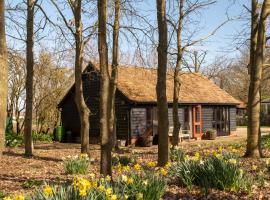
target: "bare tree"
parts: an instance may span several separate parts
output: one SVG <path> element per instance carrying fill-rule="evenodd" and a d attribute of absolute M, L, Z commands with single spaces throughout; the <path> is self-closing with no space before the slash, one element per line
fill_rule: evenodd
<path fill-rule="evenodd" d="M 166 85 L 167 63 L 167 51 L 168 47 L 167 34 L 166 7 L 166 0 L 156 0 L 157 13 L 158 29 L 159 34 L 158 53 L 158 60 L 157 79 L 156 92 L 157 96 L 158 128 L 159 141 L 158 144 L 158 166 L 164 166 L 168 161 L 168 156 L 169 152 L 168 145 L 168 127 L 169 123 L 168 118 L 168 108 L 166 92 Z"/>
<path fill-rule="evenodd" d="M 100 64 L 100 70 L 101 76 L 100 85 L 101 83 L 100 90 L 100 123 L 101 145 L 101 156 L 100 173 L 104 175 L 111 175 L 111 148 L 112 144 L 111 138 L 109 130 L 109 120 L 110 116 L 108 110 L 109 101 L 108 97 L 110 84 L 109 68 L 108 63 L 108 51 L 107 38 L 106 40 L 107 34 L 107 30 L 106 26 L 107 20 L 107 0 L 98 0 L 98 17 L 99 21 L 98 28 L 98 44 Z"/>
<path fill-rule="evenodd" d="M 261 9 L 257 0 L 252 0 L 251 11 L 251 31 L 250 58 L 249 67 L 250 81 L 248 99 L 248 126 L 247 143 L 245 157 L 260 157 L 262 156 L 260 140 L 261 135 L 260 128 L 260 103 L 261 97 L 260 92 L 261 88 L 262 70 L 263 66 L 265 57 L 266 35 L 266 30 L 267 20 L 269 16 L 270 12 L 270 0 L 264 0 Z"/>
<path fill-rule="evenodd" d="M 27 0 L 27 29 L 26 50 L 26 67 L 27 71 L 26 78 L 26 103 L 25 122 L 24 131 L 25 151 L 25 155 L 29 157 L 33 155 L 33 150 L 32 129 L 32 123 L 33 101 L 33 90 L 34 60 L 34 51 L 33 53 L 34 45 L 34 9 L 36 1 L 34 0 Z"/>
<path fill-rule="evenodd" d="M 8 54 L 8 63 L 9 67 L 8 74 L 8 88 L 9 92 L 8 97 L 8 112 L 10 112 L 11 116 L 16 118 L 15 119 L 16 124 L 13 128 L 13 132 L 17 133 L 17 134 L 21 133 L 24 124 L 24 120 L 20 119 L 22 113 L 25 109 L 25 91 L 26 69 L 26 62 L 22 55 L 17 52 L 11 50 Z"/>
<path fill-rule="evenodd" d="M 83 72 L 83 62 L 84 54 L 83 56 L 84 47 L 91 37 L 95 30 L 95 25 L 91 27 L 84 28 L 82 21 L 82 0 L 72 1 L 68 1 L 66 2 L 71 10 L 74 18 L 75 30 L 72 26 L 72 23 L 69 23 L 67 19 L 62 10 L 55 1 L 56 0 L 51 0 L 51 1 L 59 13 L 65 25 L 68 29 L 72 35 L 75 41 L 75 47 L 76 45 L 75 54 L 75 99 L 80 118 L 81 151 L 83 153 L 89 153 L 89 132 L 90 128 L 89 119 L 90 111 L 88 107 L 85 102 L 83 95 L 82 70 Z M 90 34 L 86 37 L 83 36 L 83 31 L 93 28 L 93 32 L 90 31 Z M 59 26 L 63 36 L 66 37 L 64 30 Z"/>
<path fill-rule="evenodd" d="M 7 53 L 6 37 L 5 28 L 5 1 L 3 0 L 0 3 L 0 67 L 1 65 L 0 74 L 0 97 L 1 95 L 0 102 L 0 154 L 1 156 L 3 149 L 4 151 L 5 143 L 5 134 L 6 118 L 6 114 L 7 96 L 8 90 L 7 86 L 8 82 L 7 77 L 8 79 L 8 74 Z"/>
<path fill-rule="evenodd" d="M 117 144 L 116 141 L 117 138 L 116 133 L 116 126 L 115 105 L 115 95 L 117 84 L 118 74 L 118 70 L 119 50 L 119 32 L 120 24 L 119 26 L 120 14 L 120 0 L 114 0 L 114 15 L 113 36 L 113 40 L 112 61 L 112 65 L 110 81 L 109 98 L 108 98 L 110 102 L 109 105 L 110 126 L 110 132 L 112 144 L 111 148 Z"/>

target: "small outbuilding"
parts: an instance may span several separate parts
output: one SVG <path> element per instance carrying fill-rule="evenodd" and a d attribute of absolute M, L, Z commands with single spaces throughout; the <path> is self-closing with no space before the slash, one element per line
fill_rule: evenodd
<path fill-rule="evenodd" d="M 223 136 L 232 134 L 236 129 L 236 106 L 241 103 L 200 73 L 183 73 L 181 76 L 181 87 L 179 99 L 179 113 L 181 129 L 187 131 L 191 138 L 199 138 L 208 130 L 212 129 L 216 130 L 218 136 Z M 153 69 L 131 66 L 119 66 L 119 71 L 115 105 L 116 107 L 116 127 L 117 139 L 126 140 L 128 145 L 135 139 L 149 131 L 153 137 L 158 136 L 157 127 L 157 113 L 156 90 L 157 70 Z M 90 136 L 91 142 L 98 142 L 100 131 L 99 115 L 100 93 L 100 74 L 98 65 L 90 63 L 84 71 L 82 76 L 83 84 L 84 98 L 91 111 L 90 122 Z M 65 133 L 70 132 L 74 141 L 80 142 L 80 121 L 74 98 L 75 92 L 74 84 L 68 91 L 61 101 L 58 106 L 61 111 L 61 118 Z M 173 96 L 173 73 L 167 72 L 167 93 L 169 112 L 169 127 L 173 126 L 172 106 Z"/>

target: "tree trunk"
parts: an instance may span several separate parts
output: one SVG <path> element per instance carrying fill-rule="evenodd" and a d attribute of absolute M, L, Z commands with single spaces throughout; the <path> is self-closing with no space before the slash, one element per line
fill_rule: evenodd
<path fill-rule="evenodd" d="M 116 128 L 116 124 L 115 105 L 115 94 L 117 85 L 118 73 L 118 68 L 119 48 L 119 29 L 120 9 L 120 0 L 116 0 L 114 1 L 115 7 L 115 14 L 113 30 L 113 43 L 112 62 L 112 69 L 110 82 L 109 99 L 110 103 L 109 104 L 109 113 L 110 119 L 109 123 L 110 123 L 109 127 L 110 131 L 112 146 L 113 147 L 115 146 L 117 149 L 117 144 L 116 139 L 117 141 Z"/>
<path fill-rule="evenodd" d="M 158 55 L 157 83 L 156 88 L 157 99 L 158 121 L 158 133 L 159 137 L 158 148 L 158 166 L 164 166 L 168 161 L 169 154 L 168 143 L 168 124 L 169 126 L 168 117 L 168 108 L 166 92 L 166 84 L 167 62 L 167 50 L 168 46 L 167 41 L 167 33 L 166 10 L 166 0 L 156 0 L 157 12 L 158 30 L 159 34 Z"/>
<path fill-rule="evenodd" d="M 262 73 L 262 69 L 264 61 L 265 54 L 266 36 L 266 31 L 267 19 L 270 13 L 270 0 L 265 0 L 262 6 L 260 18 L 258 24 L 257 38 L 258 39 L 254 40 L 256 47 L 255 55 L 250 61 L 250 82 L 248 100 L 248 127 L 247 144 L 245 156 L 248 157 L 261 157 L 262 155 L 260 143 L 260 95 L 261 83 Z M 257 7 L 255 8 L 253 7 L 257 1 L 252 2 L 252 20 L 256 20 L 253 16 L 255 16 L 253 12 L 256 12 Z M 252 22 L 253 25 L 256 22 Z M 253 41 L 253 38 L 250 39 Z"/>
<path fill-rule="evenodd" d="M 75 100 L 79 114 L 80 118 L 80 125 L 81 147 L 81 153 L 85 153 L 89 154 L 89 129 L 90 131 L 89 119 L 90 111 L 85 102 L 83 94 L 83 89 L 82 74 L 83 68 L 82 70 L 83 60 L 83 44 L 82 29 L 83 29 L 81 21 L 81 0 L 78 0 L 76 4 L 74 16 L 75 18 L 75 25 L 76 29 L 75 36 L 76 49 L 75 62 Z"/>
<path fill-rule="evenodd" d="M 107 15 L 107 0 L 98 0 L 98 17 L 99 21 L 98 28 L 98 45 L 100 61 L 100 72 L 101 76 L 100 81 L 100 123 L 101 145 L 101 156 L 100 173 L 104 175 L 112 175 L 111 164 L 111 145 L 112 147 L 111 141 L 109 125 L 109 98 L 108 100 L 109 95 L 110 79 L 108 67 L 108 50 L 106 38 L 107 29 L 106 31 Z"/>
<path fill-rule="evenodd" d="M 6 118 L 6 114 L 7 114 L 6 110 L 7 104 L 8 86 L 8 74 L 7 53 L 6 37 L 5 30 L 5 5 L 4 0 L 0 1 L 0 67 L 1 65 L 0 74 L 0 124 L 0 157 L 5 147 L 5 136 Z"/>
<path fill-rule="evenodd" d="M 34 63 L 34 55 L 33 51 L 34 45 L 34 8 L 35 0 L 27 0 L 27 31 L 26 52 L 26 67 L 27 71 L 26 78 L 26 101 L 25 122 L 24 131 L 25 151 L 25 155 L 28 157 L 32 156 L 33 152 L 32 128 L 32 123 L 33 101 L 33 79 L 34 69 L 33 71 Z"/>
<path fill-rule="evenodd" d="M 179 96 L 181 84 L 181 80 L 180 76 L 182 61 L 183 57 L 182 44 L 182 28 L 184 16 L 184 10 L 183 12 L 184 5 L 184 1 L 186 0 L 180 0 L 179 3 L 179 16 L 177 32 L 177 60 L 175 69 L 174 74 L 174 84 L 173 103 L 173 127 L 174 125 L 173 132 L 173 136 L 172 145 L 174 146 L 178 146 L 179 140 L 179 133 L 181 126 L 179 119 L 178 110 Z"/>

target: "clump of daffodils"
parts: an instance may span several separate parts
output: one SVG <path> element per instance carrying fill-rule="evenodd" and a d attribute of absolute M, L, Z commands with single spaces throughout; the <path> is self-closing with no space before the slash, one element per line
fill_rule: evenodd
<path fill-rule="evenodd" d="M 64 169 L 67 174 L 86 174 L 87 171 L 90 164 L 90 159 L 87 154 L 81 154 L 78 156 L 79 155 L 73 156 L 69 156 L 63 159 L 64 161 Z"/>
<path fill-rule="evenodd" d="M 14 197 L 8 196 L 3 198 L 3 200 L 25 200 L 25 199 L 24 195 L 20 194 L 17 194 L 13 196 Z"/>

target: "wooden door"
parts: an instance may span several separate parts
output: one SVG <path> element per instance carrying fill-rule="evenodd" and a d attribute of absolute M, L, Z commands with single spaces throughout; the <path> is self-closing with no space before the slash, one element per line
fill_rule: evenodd
<path fill-rule="evenodd" d="M 202 109 L 201 105 L 197 105 L 199 106 L 193 106 L 192 110 L 193 128 L 193 136 L 195 139 L 200 138 L 201 138 L 202 134 Z"/>

